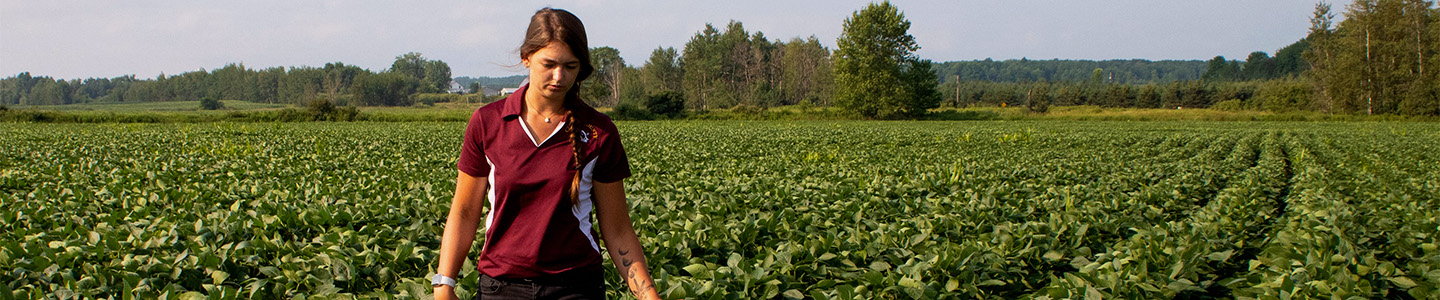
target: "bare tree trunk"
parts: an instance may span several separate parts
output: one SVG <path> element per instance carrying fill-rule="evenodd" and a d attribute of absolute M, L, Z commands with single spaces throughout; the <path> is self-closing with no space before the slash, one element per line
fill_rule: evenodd
<path fill-rule="evenodd" d="M 1373 63 L 1371 53 L 1371 31 L 1367 28 L 1365 31 L 1365 49 L 1366 53 L 1365 68 L 1366 72 L 1364 80 L 1361 84 L 1366 95 L 1367 105 L 1367 115 L 1373 114 L 1373 82 L 1372 77 L 1374 76 Z"/>
<path fill-rule="evenodd" d="M 621 80 L 623 76 L 621 73 L 625 71 L 624 66 L 617 62 L 611 64 L 610 68 L 611 72 L 607 72 L 607 83 L 610 87 L 611 92 L 607 101 L 609 106 L 617 106 L 620 94 Z"/>
<path fill-rule="evenodd" d="M 960 78 L 958 75 L 954 75 L 956 85 L 955 90 L 955 105 L 958 109 L 959 108 L 961 104 L 960 95 Z"/>
<path fill-rule="evenodd" d="M 1425 19 L 1427 10 L 1422 7 L 1419 11 L 1414 13 L 1420 15 L 1415 18 L 1415 26 L 1417 53 L 1417 73 L 1420 77 L 1418 78 L 1424 78 L 1425 75 L 1424 70 L 1423 42 L 1422 38 L 1425 27 L 1422 21 Z"/>

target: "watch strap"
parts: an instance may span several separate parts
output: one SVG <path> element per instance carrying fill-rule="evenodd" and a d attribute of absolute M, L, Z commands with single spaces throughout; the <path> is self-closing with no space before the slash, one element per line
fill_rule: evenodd
<path fill-rule="evenodd" d="M 457 283 L 455 279 L 441 274 L 437 274 L 432 277 L 432 287 L 437 287 L 441 285 L 447 285 L 451 287 L 455 287 Z"/>

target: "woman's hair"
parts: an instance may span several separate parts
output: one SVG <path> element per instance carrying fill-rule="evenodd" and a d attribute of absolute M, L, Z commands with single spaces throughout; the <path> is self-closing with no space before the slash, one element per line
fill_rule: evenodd
<path fill-rule="evenodd" d="M 576 86 L 594 72 L 594 67 L 591 62 L 586 34 L 583 24 L 579 18 L 566 10 L 547 7 L 537 11 L 532 17 L 526 33 L 525 40 L 519 48 L 520 59 L 527 59 L 536 52 L 554 42 L 560 42 L 565 44 L 580 63 L 579 72 L 576 78 Z M 578 89 L 573 86 L 569 94 L 576 94 Z"/>
<path fill-rule="evenodd" d="M 589 53 L 588 42 L 583 24 L 578 17 L 565 10 L 547 7 L 539 10 L 532 16 L 524 41 L 519 49 L 521 59 L 527 59 L 536 52 L 554 42 L 564 43 L 579 61 L 580 67 L 574 82 L 565 96 L 563 106 L 570 112 L 566 117 L 566 127 L 572 147 L 573 157 L 571 165 L 575 170 L 568 196 L 574 205 L 578 205 L 580 176 L 583 171 L 584 145 L 594 138 L 594 127 L 583 119 L 583 115 L 589 112 L 590 107 L 579 97 L 580 84 L 594 72 Z M 580 128 L 589 129 L 582 133 Z"/>

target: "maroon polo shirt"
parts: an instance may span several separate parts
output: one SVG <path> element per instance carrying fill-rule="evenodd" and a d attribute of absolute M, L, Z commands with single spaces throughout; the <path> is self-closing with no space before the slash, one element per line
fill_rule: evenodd
<path fill-rule="evenodd" d="M 466 129 L 457 168 L 469 175 L 488 178 L 488 200 L 490 209 L 485 221 L 485 238 L 477 268 L 484 274 L 500 278 L 530 278 L 581 269 L 600 268 L 602 261 L 596 233 L 592 227 L 594 203 L 590 193 L 594 182 L 615 182 L 630 176 L 631 172 L 616 127 L 609 117 L 588 107 L 571 111 L 578 116 L 588 116 L 579 133 L 583 144 L 583 167 L 576 170 L 571 163 L 574 156 L 567 124 L 563 124 L 553 133 L 540 133 L 542 142 L 537 145 L 521 116 L 521 109 L 528 86 L 521 86 L 519 90 L 503 100 L 483 106 L 474 112 Z M 577 171 L 582 172 L 578 204 L 572 203 L 567 197 L 573 176 Z"/>

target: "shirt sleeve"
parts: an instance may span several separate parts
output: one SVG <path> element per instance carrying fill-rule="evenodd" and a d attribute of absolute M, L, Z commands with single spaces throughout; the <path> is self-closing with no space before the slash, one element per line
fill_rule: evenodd
<path fill-rule="evenodd" d="M 457 168 L 461 171 L 473 177 L 488 177 L 491 171 L 490 165 L 485 158 L 483 138 L 484 134 L 480 110 L 477 109 L 470 120 L 465 131 L 459 159 L 457 163 Z"/>
<path fill-rule="evenodd" d="M 612 132 L 602 140 L 597 152 L 596 163 L 593 173 L 593 178 L 594 182 L 609 183 L 619 181 L 632 175 L 628 161 L 618 132 L 613 126 L 606 126 Z"/>

